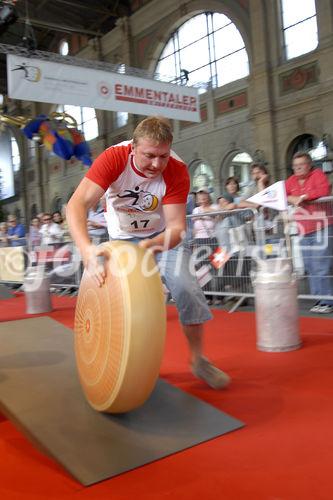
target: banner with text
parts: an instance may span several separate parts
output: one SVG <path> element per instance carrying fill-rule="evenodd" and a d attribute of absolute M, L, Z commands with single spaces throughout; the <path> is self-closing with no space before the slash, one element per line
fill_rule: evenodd
<path fill-rule="evenodd" d="M 59 104 L 69 104 L 113 111 L 125 111 L 136 114 L 145 115 L 161 115 L 174 119 L 189 121 L 200 122 L 199 101 L 198 89 L 193 88 L 106 71 L 52 62 L 7 54 L 7 70 L 8 92 L 9 97 L 16 99 Z"/>
<path fill-rule="evenodd" d="M 246 200 L 247 201 L 257 204 L 261 206 L 272 208 L 281 211 L 287 210 L 288 204 L 285 186 L 285 181 L 278 181 L 270 186 L 254 195 Z"/>

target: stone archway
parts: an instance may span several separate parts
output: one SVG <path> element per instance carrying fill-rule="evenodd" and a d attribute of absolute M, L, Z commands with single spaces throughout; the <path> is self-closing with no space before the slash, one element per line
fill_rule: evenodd
<path fill-rule="evenodd" d="M 52 213 L 57 211 L 61 212 L 62 207 L 63 203 L 63 201 L 61 197 L 57 196 L 55 196 L 52 202 L 51 209 Z"/>
<path fill-rule="evenodd" d="M 210 194 L 214 195 L 216 188 L 214 181 L 214 171 L 213 167 L 204 161 L 200 159 L 192 161 L 189 166 L 191 181 L 191 190 L 196 192 L 202 189 L 207 189 Z"/>
<path fill-rule="evenodd" d="M 247 186 L 251 180 L 250 170 L 250 166 L 253 162 L 253 159 L 247 152 L 239 150 L 231 152 L 227 154 L 222 164 L 220 171 L 220 188 L 222 193 L 224 190 L 224 184 L 227 178 L 233 176 L 237 178 L 239 182 L 241 190 Z"/>

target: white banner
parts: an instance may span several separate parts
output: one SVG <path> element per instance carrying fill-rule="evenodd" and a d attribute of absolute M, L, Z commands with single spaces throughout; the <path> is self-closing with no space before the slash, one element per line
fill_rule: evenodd
<path fill-rule="evenodd" d="M 246 200 L 247 201 L 266 207 L 272 208 L 280 211 L 287 210 L 288 205 L 287 201 L 287 197 L 285 187 L 285 181 L 278 181 L 270 186 L 251 197 Z"/>
<path fill-rule="evenodd" d="M 7 55 L 7 70 L 8 92 L 9 97 L 16 99 L 61 104 L 69 104 L 106 110 L 121 111 L 143 115 L 161 115 L 174 119 L 189 121 L 200 122 L 198 89 L 172 84 L 100 70 L 81 67 L 12 55 Z"/>

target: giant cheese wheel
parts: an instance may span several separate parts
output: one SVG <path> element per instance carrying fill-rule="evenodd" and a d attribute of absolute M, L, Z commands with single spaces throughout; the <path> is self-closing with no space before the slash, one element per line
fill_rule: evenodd
<path fill-rule="evenodd" d="M 77 367 L 81 384 L 88 401 L 93 408 L 99 411 L 114 413 L 127 412 L 143 404 L 152 392 L 158 376 L 163 352 L 166 326 L 166 314 L 162 282 L 152 253 L 128 242 L 115 241 L 103 244 L 107 251 L 108 256 L 105 260 L 107 277 L 104 285 L 99 287 L 86 270 L 84 272 L 80 286 L 75 313 L 75 351 Z"/>

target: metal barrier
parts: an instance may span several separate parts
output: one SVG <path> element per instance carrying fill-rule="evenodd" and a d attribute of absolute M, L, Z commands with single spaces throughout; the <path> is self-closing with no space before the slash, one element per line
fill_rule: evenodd
<path fill-rule="evenodd" d="M 235 209 L 210 212 L 206 214 L 194 214 L 187 216 L 187 239 L 191 248 L 200 283 L 200 270 L 209 268 L 210 274 L 205 274 L 206 279 L 211 278 L 206 283 L 202 283 L 202 288 L 210 303 L 222 301 L 222 297 L 237 297 L 238 301 L 231 310 L 235 310 L 246 298 L 253 296 L 253 290 L 250 275 L 252 257 L 258 247 L 256 225 L 256 219 L 257 211 L 253 209 Z M 202 235 L 207 237 L 196 237 Z"/>
<path fill-rule="evenodd" d="M 298 299 L 313 299 L 327 301 L 333 301 L 333 277 L 332 270 L 333 248 L 333 197 L 326 197 L 305 203 L 300 207 L 289 207 L 288 213 L 283 213 L 268 209 L 260 209 L 260 232 L 263 239 L 264 251 L 264 258 L 292 256 L 293 267 L 298 279 Z"/>
<path fill-rule="evenodd" d="M 50 278 L 50 284 L 53 289 L 63 293 L 74 292 L 79 287 L 82 271 L 81 259 L 74 244 L 71 242 L 62 244 L 46 246 L 36 247 L 32 250 L 27 247 L 8 247 L 0 248 L 0 283 L 15 287 L 23 285 L 26 270 L 35 266 L 42 266 L 47 272 Z"/>
<path fill-rule="evenodd" d="M 258 259 L 280 258 L 291 257 L 293 262 L 293 269 L 298 279 L 298 299 L 333 300 L 331 263 L 333 255 L 333 197 L 326 197 L 304 204 L 299 208 L 290 207 L 288 212 L 278 212 L 264 207 L 259 210 L 251 209 L 222 210 L 201 214 L 187 215 L 187 231 L 185 243 L 190 246 L 198 279 L 210 303 L 232 297 L 237 301 L 229 311 L 234 311 L 246 298 L 255 296 L 250 276 Z M 83 268 L 80 256 L 73 242 L 67 242 L 56 247 L 38 248 L 28 251 L 26 247 L 10 247 L 0 248 L 0 283 L 23 284 L 24 270 L 31 262 L 45 265 L 49 272 L 51 280 L 51 287 L 64 294 L 75 294 L 80 284 Z M 311 248 L 311 253 L 307 255 L 310 239 L 308 233 L 304 235 L 300 230 L 302 225 L 313 230 L 312 235 L 321 237 Z M 315 282 L 322 284 L 321 293 L 312 293 L 311 288 Z M 16 269 L 8 265 L 8 256 L 15 253 Z M 92 241 L 98 244 L 106 239 L 97 238 Z M 196 238 L 198 224 L 202 227 Z M 322 293 L 327 289 L 330 293 Z"/>
<path fill-rule="evenodd" d="M 292 257 L 293 269 L 298 279 L 298 299 L 304 299 L 333 301 L 333 278 L 331 266 L 333 257 L 333 197 L 325 197 L 304 204 L 300 207 L 289 207 L 288 212 L 280 212 L 266 208 L 261 208 L 257 211 L 248 209 L 227 211 L 212 212 L 187 216 L 189 240 L 196 259 L 198 257 L 198 269 L 204 266 L 209 267 L 212 278 L 201 286 L 210 303 L 212 298 L 233 297 L 240 299 L 230 311 L 235 310 L 246 297 L 253 297 L 254 293 L 251 278 L 251 269 L 255 270 L 257 259 L 283 258 Z M 227 258 L 219 268 L 215 269 L 212 265 L 211 255 L 221 248 L 227 252 Z M 193 229 L 196 220 L 201 220 L 202 230 L 206 226 L 207 238 L 196 238 Z"/>

